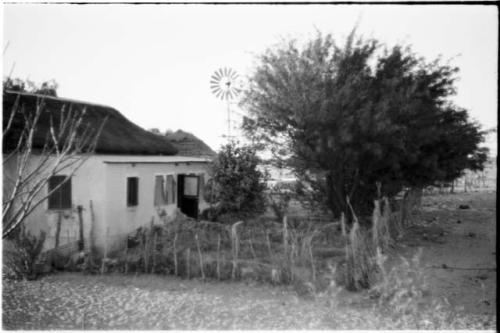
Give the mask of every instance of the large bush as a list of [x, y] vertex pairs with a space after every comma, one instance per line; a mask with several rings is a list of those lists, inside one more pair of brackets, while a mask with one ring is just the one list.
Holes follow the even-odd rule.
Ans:
[[244, 93], [242, 106], [249, 112], [243, 126], [249, 138], [274, 154], [276, 160], [282, 161], [298, 175], [309, 183], [321, 201], [338, 217], [343, 212], [349, 216], [347, 196], [359, 215], [369, 215], [372, 208], [372, 201], [377, 195], [376, 182], [382, 182], [381, 195], [391, 197], [406, 187], [423, 187], [441, 181], [449, 181], [460, 176], [467, 169], [482, 169], [486, 156], [486, 150], [480, 146], [485, 134], [478, 124], [469, 119], [467, 111], [452, 104], [448, 98], [455, 93], [455, 82], [458, 69], [438, 60], [428, 62], [401, 46], [383, 49], [377, 40], [357, 38], [354, 31], [343, 45], [337, 43], [331, 35], [324, 36], [320, 34], [302, 46], [293, 40], [269, 49], [258, 58], [258, 64], [250, 79], [250, 86]]
[[264, 192], [266, 188], [266, 175], [258, 169], [260, 161], [254, 148], [250, 146], [242, 145], [236, 142], [231, 142], [221, 148], [216, 157], [212, 165], [211, 172], [211, 177], [205, 189], [205, 199], [212, 204], [212, 208], [208, 214], [210, 219], [215, 219], [226, 218], [230, 220], [235, 219], [249, 218], [260, 214], [264, 212], [266, 207], [266, 201]]

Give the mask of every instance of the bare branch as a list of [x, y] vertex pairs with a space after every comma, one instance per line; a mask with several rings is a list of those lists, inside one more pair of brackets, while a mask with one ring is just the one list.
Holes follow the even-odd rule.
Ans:
[[[33, 115], [26, 112], [23, 107], [19, 108], [18, 102], [13, 109], [13, 113], [19, 111], [24, 118], [24, 127], [19, 137], [16, 147], [3, 161], [4, 167], [15, 155], [17, 158], [15, 176], [4, 175], [12, 185], [9, 195], [4, 195], [2, 218], [3, 218], [3, 238], [7, 236], [14, 230], [38, 207], [54, 193], [67, 181], [73, 177], [77, 171], [92, 155], [95, 150], [101, 132], [107, 120], [107, 116], [97, 130], [84, 123], [86, 108], [79, 112], [70, 106], [68, 111], [63, 105], [58, 118], [58, 125], [51, 116], [49, 130], [46, 134], [44, 147], [35, 149], [34, 140], [40, 118], [45, 106], [44, 98], [37, 101], [36, 109]], [[42, 191], [48, 184], [50, 177], [62, 173], [66, 173], [66, 179], [54, 188], [42, 195]], [[10, 131], [14, 119], [12, 115], [7, 127]]]
[[56, 154], [59, 155], [59, 141], [55, 134], [52, 117], [50, 117], [50, 132], [53, 144], [56, 151]]

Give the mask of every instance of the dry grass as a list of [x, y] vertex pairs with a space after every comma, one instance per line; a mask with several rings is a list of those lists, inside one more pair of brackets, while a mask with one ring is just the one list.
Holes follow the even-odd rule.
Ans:
[[[380, 248], [383, 252], [387, 250], [392, 241], [389, 229], [391, 212], [388, 199], [384, 198], [383, 200], [374, 200], [374, 210], [372, 216], [372, 237], [373, 243], [376, 248]], [[381, 205], [383, 202], [383, 210]]]
[[374, 260], [374, 248], [368, 233], [360, 227], [359, 222], [356, 220], [352, 226], [347, 239], [346, 248], [346, 286], [349, 290], [353, 290], [355, 291], [368, 288], [375, 282], [377, 269]]
[[[385, 269], [381, 270], [382, 274], [380, 281], [367, 294], [376, 301], [373, 307], [373, 312], [377, 314], [375, 322], [387, 329], [449, 329], [484, 328], [485, 323], [463, 313], [463, 309], [453, 309], [445, 298], [441, 299], [430, 298], [430, 289], [425, 271], [421, 262], [422, 249], [420, 248], [411, 260], [400, 257], [401, 264], [394, 266], [388, 273]], [[377, 260], [380, 267], [384, 267], [385, 257], [378, 251]], [[384, 324], [380, 323], [383, 319]]]
[[321, 293], [318, 300], [327, 299], [332, 314], [328, 319], [331, 325], [337, 329], [420, 329], [445, 330], [452, 329], [496, 329], [496, 316], [488, 315], [472, 315], [465, 313], [464, 308], [453, 308], [445, 298], [437, 299], [431, 295], [425, 272], [421, 260], [422, 250], [418, 251], [411, 260], [400, 257], [400, 263], [387, 270], [385, 266], [387, 257], [377, 250], [376, 263], [380, 267], [378, 283], [368, 290], [361, 293], [348, 294], [340, 287], [333, 282], [325, 292]]
[[[151, 225], [137, 230], [133, 247], [128, 249], [118, 249], [109, 254], [106, 265], [111, 264], [103, 271], [110, 272], [172, 274], [187, 278], [194, 278], [198, 277], [236, 280], [243, 279], [253, 279], [277, 284], [290, 284], [297, 280], [307, 283], [316, 281], [323, 269], [326, 253], [336, 251], [329, 251], [326, 231], [335, 229], [336, 223], [331, 223], [318, 227], [300, 219], [284, 220], [279, 224], [273, 221], [241, 221], [231, 225], [210, 222], [194, 221], [181, 216], [177, 219], [161, 225]], [[321, 245], [322, 252], [318, 255], [315, 248]], [[128, 242], [123, 241], [123, 246]]]
[[[429, 273], [418, 254], [410, 259], [399, 258], [396, 264], [387, 256], [399, 249], [390, 249], [385, 252], [374, 246], [365, 250], [369, 255], [360, 254], [363, 247], [373, 242], [373, 236], [369, 231], [358, 226], [345, 232], [349, 237], [352, 257], [360, 256], [373, 270], [372, 286], [359, 292], [349, 292], [344, 288], [346, 280], [345, 253], [334, 255], [318, 255], [322, 246], [344, 247], [346, 238], [336, 225], [327, 230], [335, 231], [328, 235], [323, 229], [306, 227], [307, 223], [289, 218], [284, 238], [284, 224], [261, 224], [258, 229], [244, 222], [236, 229], [239, 245], [238, 249], [236, 278], [245, 282], [217, 281], [217, 256], [221, 257], [219, 261], [222, 279], [230, 279], [233, 267], [230, 227], [226, 232], [212, 230], [214, 234], [182, 232], [171, 234], [172, 240], [177, 234], [178, 275], [186, 274], [185, 255], [190, 245], [190, 276], [201, 276], [200, 262], [207, 280], [183, 279], [156, 274], [83, 276], [77, 275], [50, 276], [39, 281], [22, 282], [4, 282], [4, 328], [83, 328], [98, 328], [227, 329], [496, 329], [496, 315], [472, 315], [451, 305], [429, 288]], [[161, 267], [171, 267], [170, 275], [174, 273], [172, 246], [157, 252], [167, 255], [170, 261], [162, 261], [161, 256], [157, 256], [155, 272], [162, 273]], [[287, 271], [291, 266], [294, 279], [290, 285], [283, 285]], [[476, 219], [484, 218], [470, 210], [459, 214], [474, 214]], [[414, 237], [413, 229], [407, 229], [407, 237]], [[356, 273], [352, 275], [363, 277], [362, 269]], [[381, 209], [383, 220], [385, 202]], [[277, 286], [257, 281], [268, 281]]]

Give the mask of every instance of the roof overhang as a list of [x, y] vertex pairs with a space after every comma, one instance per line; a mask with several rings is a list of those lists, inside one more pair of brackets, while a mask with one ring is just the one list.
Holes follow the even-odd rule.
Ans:
[[211, 162], [211, 159], [207, 158], [203, 158], [180, 156], [121, 156], [117, 155], [115, 156], [111, 156], [104, 158], [103, 162], [107, 164], [132, 164], [130, 163], [139, 164], [167, 164], [190, 163], [204, 163], [206, 164]]

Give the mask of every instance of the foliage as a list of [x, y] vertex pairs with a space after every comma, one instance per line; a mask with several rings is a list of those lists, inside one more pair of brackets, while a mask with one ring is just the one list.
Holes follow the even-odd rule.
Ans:
[[46, 237], [46, 233], [42, 231], [38, 237], [34, 236], [27, 231], [22, 227], [17, 230], [17, 235], [10, 241], [4, 243], [4, 261], [3, 266], [4, 276], [8, 278], [17, 279], [35, 279], [39, 273], [37, 267]]
[[161, 135], [161, 133], [159, 129], [157, 128], [151, 128], [147, 130], [150, 131], [152, 133], [156, 134]]
[[15, 91], [20, 92], [27, 92], [37, 94], [50, 96], [57, 97], [58, 83], [54, 80], [45, 81], [40, 84], [37, 84], [32, 81], [28, 80], [24, 80], [17, 78], [13, 79], [9, 77], [5, 77], [3, 81], [3, 90]]
[[278, 221], [281, 221], [284, 217], [289, 207], [290, 202], [294, 196], [295, 188], [294, 184], [282, 183], [278, 183], [269, 187], [268, 199], [269, 205], [275, 214]]
[[[249, 112], [242, 125], [246, 135], [262, 148], [269, 149], [276, 160], [291, 168], [319, 194], [317, 198], [338, 217], [341, 212], [348, 213], [346, 197], [350, 198], [355, 211], [364, 216], [370, 213], [372, 200], [376, 195], [376, 181], [383, 184], [381, 195], [392, 197], [405, 186], [420, 187], [458, 177], [465, 168], [482, 169], [487, 151], [479, 146], [485, 135], [478, 124], [469, 120], [467, 112], [451, 104], [447, 99], [454, 93], [457, 68], [444, 64], [438, 59], [430, 63], [412, 53], [410, 49], [399, 46], [383, 50], [381, 43], [373, 39], [366, 40], [356, 35], [354, 30], [348, 37], [344, 45], [337, 44], [331, 35], [318, 35], [301, 47], [293, 40], [268, 50], [258, 58], [259, 63], [251, 77], [250, 86], [244, 93], [241, 105]], [[352, 216], [348, 214], [348, 222], [352, 222]]]
[[265, 196], [266, 182], [266, 175], [258, 169], [260, 160], [254, 148], [250, 146], [242, 145], [236, 142], [231, 142], [221, 148], [214, 161], [211, 168], [211, 179], [207, 184], [205, 194], [205, 199], [210, 203], [216, 205], [215, 209], [217, 217], [224, 214], [236, 219], [249, 218], [257, 215], [265, 211], [266, 203]]

